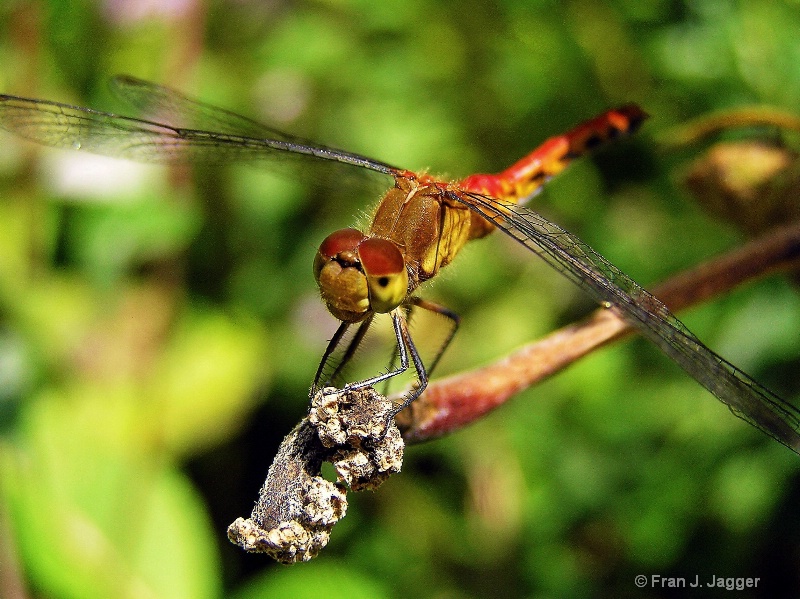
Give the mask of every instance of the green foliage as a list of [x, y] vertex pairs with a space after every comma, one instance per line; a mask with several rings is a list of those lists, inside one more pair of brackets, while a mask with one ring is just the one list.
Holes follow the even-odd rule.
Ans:
[[[453, 437], [408, 449], [405, 472], [373, 494], [351, 494], [349, 512], [316, 562], [285, 568], [237, 552], [223, 536], [226, 524], [249, 511], [274, 449], [304, 411], [307, 389], [334, 323], [317, 299], [310, 268], [316, 246], [330, 230], [364, 220], [380, 191], [345, 178], [337, 183], [309, 169], [288, 182], [253, 168], [150, 168], [129, 178], [124, 163], [112, 162], [70, 186], [68, 176], [77, 169], [72, 153], [41, 150], [4, 134], [0, 140], [0, 565], [0, 596], [17, 583], [34, 595], [58, 598], [365, 597], [634, 596], [636, 574], [761, 576], [763, 593], [797, 578], [786, 556], [796, 552], [797, 457], [748, 427], [642, 340], [604, 349]], [[800, 16], [796, 2], [763, 0], [462, 2], [416, 1], [162, 2], [151, 13], [137, 14], [138, 2], [23, 1], [0, 6], [0, 91], [125, 112], [105, 84], [118, 71], [161, 82], [293, 133], [412, 169], [461, 175], [500, 170], [547, 138], [612, 105], [636, 101], [653, 116], [637, 138], [574, 166], [534, 200], [534, 208], [573, 231], [646, 286], [737, 244], [740, 234], [694, 206], [675, 176], [703, 146], [667, 155], [656, 152], [658, 134], [709, 111], [749, 104], [770, 104], [792, 111], [800, 105]], [[442, 374], [484, 363], [584, 313], [590, 306], [579, 292], [505, 239], [491, 238], [471, 246], [425, 294], [462, 314], [463, 328], [441, 365]], [[800, 335], [796, 293], [788, 282], [770, 279], [685, 316], [700, 338], [784, 395], [797, 394]], [[363, 358], [381, 369], [390, 350], [379, 343], [364, 350]], [[750, 130], [745, 135], [767, 139], [776, 133]]]

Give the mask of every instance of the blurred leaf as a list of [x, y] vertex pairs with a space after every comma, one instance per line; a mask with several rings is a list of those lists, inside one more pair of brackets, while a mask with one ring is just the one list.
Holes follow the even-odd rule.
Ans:
[[215, 313], [199, 311], [182, 320], [158, 365], [149, 386], [151, 425], [160, 442], [179, 455], [187, 455], [203, 451], [225, 439], [242, 424], [243, 419], [253, 407], [257, 388], [266, 383], [271, 369], [265, 357], [265, 331], [256, 321], [245, 318], [232, 320]]
[[[132, 405], [109, 390], [103, 418], [97, 419], [97, 404], [78, 388], [74, 395], [52, 393], [30, 402], [21, 418], [23, 434], [17, 446], [5, 445], [2, 485], [14, 522], [14, 534], [31, 579], [37, 586], [49, 589], [48, 596], [76, 598], [138, 597], [201, 598], [219, 595], [215, 537], [205, 516], [203, 506], [189, 482], [167, 462], [146, 460], [141, 448], [131, 444]], [[109, 423], [128, 434], [109, 436]]]
[[293, 599], [316, 599], [327, 596], [336, 597], [375, 599], [393, 596], [387, 587], [387, 583], [370, 578], [342, 563], [320, 561], [293, 567], [286, 567], [263, 574], [245, 585], [237, 592], [230, 599], [282, 599], [291, 597]]
[[740, 532], [760, 528], [779, 497], [775, 495], [773, 478], [767, 473], [772, 472], [776, 457], [768, 454], [752, 455], [743, 454], [734, 457], [718, 472], [714, 487], [715, 491], [712, 500], [715, 509], [727, 528]]
[[148, 261], [154, 261], [175, 255], [184, 249], [200, 227], [199, 216], [196, 210], [170, 202], [152, 201], [112, 206], [98, 206], [82, 209], [69, 233], [69, 245], [77, 260], [100, 283], [109, 284], [133, 268]]

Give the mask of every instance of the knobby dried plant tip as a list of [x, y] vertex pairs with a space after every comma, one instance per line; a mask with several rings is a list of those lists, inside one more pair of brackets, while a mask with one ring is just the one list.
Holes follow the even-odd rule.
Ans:
[[[394, 404], [370, 388], [344, 391], [327, 387], [314, 395], [309, 416], [303, 419], [282, 442], [249, 519], [237, 518], [228, 528], [228, 538], [248, 552], [266, 553], [283, 564], [311, 560], [328, 542], [333, 525], [345, 515], [347, 506], [345, 486], [355, 491], [377, 488], [390, 475], [401, 470], [404, 445], [398, 429], [390, 415]], [[323, 461], [333, 463], [339, 480], [335, 484], [320, 476]]]
[[319, 438], [323, 445], [331, 450], [329, 461], [334, 465], [340, 481], [346, 484], [353, 491], [376, 488], [392, 474], [400, 471], [402, 463], [404, 444], [397, 426], [391, 416], [394, 404], [370, 388], [342, 393], [326, 393], [329, 389], [315, 395], [308, 419], [317, 429]]

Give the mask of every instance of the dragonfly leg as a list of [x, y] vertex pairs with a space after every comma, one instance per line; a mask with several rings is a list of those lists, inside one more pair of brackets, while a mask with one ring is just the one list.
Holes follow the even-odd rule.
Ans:
[[[430, 364], [426, 366], [426, 371], [429, 379], [444, 353], [454, 338], [460, 325], [460, 316], [456, 313], [442, 305], [416, 297], [411, 297], [403, 307], [407, 312], [406, 317], [409, 324], [412, 316], [412, 308], [418, 308], [423, 309], [443, 316], [450, 321], [450, 329], [446, 337], [442, 342]], [[389, 368], [392, 369], [398, 356], [400, 343], [394, 348], [392, 357], [389, 363]]]
[[409, 362], [408, 356], [410, 355], [415, 369], [417, 373], [418, 381], [412, 390], [404, 397], [402, 402], [391, 411], [387, 419], [387, 423], [391, 421], [397, 414], [407, 407], [421, 395], [428, 383], [428, 372], [425, 367], [408, 330], [407, 323], [401, 309], [396, 309], [392, 314], [398, 345], [401, 363], [401, 372], [407, 370]]
[[447, 349], [454, 338], [460, 325], [460, 316], [456, 313], [442, 305], [416, 297], [412, 297], [410, 301], [414, 306], [439, 314], [450, 320], [450, 330], [427, 369], [427, 374], [430, 376], [439, 362], [442, 356]]
[[312, 397], [320, 388], [320, 383], [323, 377], [324, 371], [331, 356], [341, 342], [342, 339], [349, 327], [352, 323], [346, 322], [342, 322], [337, 329], [327, 346], [324, 352], [316, 373], [310, 394]]
[[[343, 389], [348, 390], [377, 385], [407, 371], [412, 363], [418, 379], [412, 390], [404, 397], [402, 402], [389, 412], [386, 421], [386, 431], [396, 415], [420, 396], [428, 384], [429, 371], [425, 367], [408, 329], [408, 312], [410, 308], [419, 307], [441, 314], [451, 320], [452, 324], [450, 332], [438, 352], [432, 364], [434, 368], [443, 352], [452, 340], [459, 324], [459, 316], [441, 305], [414, 297], [411, 302], [392, 311], [391, 316], [396, 339], [396, 354], [401, 364], [394, 368], [394, 358], [387, 371], [379, 375], [344, 385]], [[372, 316], [361, 323], [339, 362], [330, 376], [325, 376], [324, 372], [333, 355], [352, 323], [343, 322], [332, 337], [324, 353], [316, 374], [312, 392], [320, 390], [322, 379], [331, 380], [340, 375], [345, 364], [351, 360], [364, 337], [372, 321]]]
[[328, 375], [325, 374], [325, 370], [329, 363], [333, 354], [341, 343], [345, 334], [352, 323], [348, 322], [342, 322], [326, 348], [316, 374], [312, 390], [312, 394], [320, 389], [321, 382], [324, 378], [324, 384], [334, 383], [340, 376], [346, 365], [350, 362], [364, 338], [373, 320], [373, 316], [371, 315], [359, 324], [358, 329], [348, 345], [342, 356], [335, 365], [332, 372]]
[[[393, 346], [391, 356], [388, 363], [387, 371], [392, 371], [396, 369], [396, 365], [402, 343], [398, 342]], [[399, 309], [403, 309], [405, 319], [407, 323], [410, 323], [412, 316], [412, 311], [413, 305], [409, 303], [404, 303]], [[384, 388], [382, 392], [383, 395], [388, 396], [389, 390], [390, 379], [386, 379], [384, 382]], [[396, 328], [395, 333], [397, 334]]]
[[[396, 308], [391, 314], [394, 329], [399, 351], [400, 362], [400, 366], [370, 378], [346, 384], [343, 388], [344, 390], [355, 389], [375, 385], [400, 374], [404, 373], [409, 367], [409, 352], [412, 356], [412, 359], [417, 370], [421, 367], [424, 373], [424, 368], [408, 333], [406, 320], [401, 308]], [[409, 343], [413, 349], [408, 351]]]
[[[396, 415], [421, 395], [428, 383], [428, 376], [418, 351], [412, 340], [408, 328], [404, 308], [400, 307], [391, 312], [392, 320], [396, 338], [400, 363], [398, 367], [376, 376], [359, 381], [346, 384], [342, 390], [350, 390], [375, 385], [405, 372], [412, 363], [419, 379], [413, 389], [404, 397], [402, 402], [389, 412], [386, 421], [386, 431]], [[336, 334], [329, 347], [330, 351], [326, 351], [326, 360], [335, 347], [335, 341], [341, 340], [341, 335]]]

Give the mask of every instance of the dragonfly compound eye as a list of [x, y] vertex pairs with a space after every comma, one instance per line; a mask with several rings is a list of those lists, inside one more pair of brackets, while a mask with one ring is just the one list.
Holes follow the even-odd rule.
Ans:
[[402, 303], [408, 293], [408, 275], [403, 257], [398, 247], [393, 243], [387, 240], [378, 238], [369, 238], [360, 243], [358, 247], [358, 254], [368, 282], [370, 307], [376, 312], [383, 313], [389, 312]]
[[342, 229], [331, 234], [322, 242], [314, 260], [314, 274], [318, 284], [322, 298], [331, 313], [337, 318], [346, 322], [354, 322], [360, 320], [370, 309], [369, 294], [366, 277], [359, 262], [358, 245], [367, 238], [362, 233], [354, 229]]

